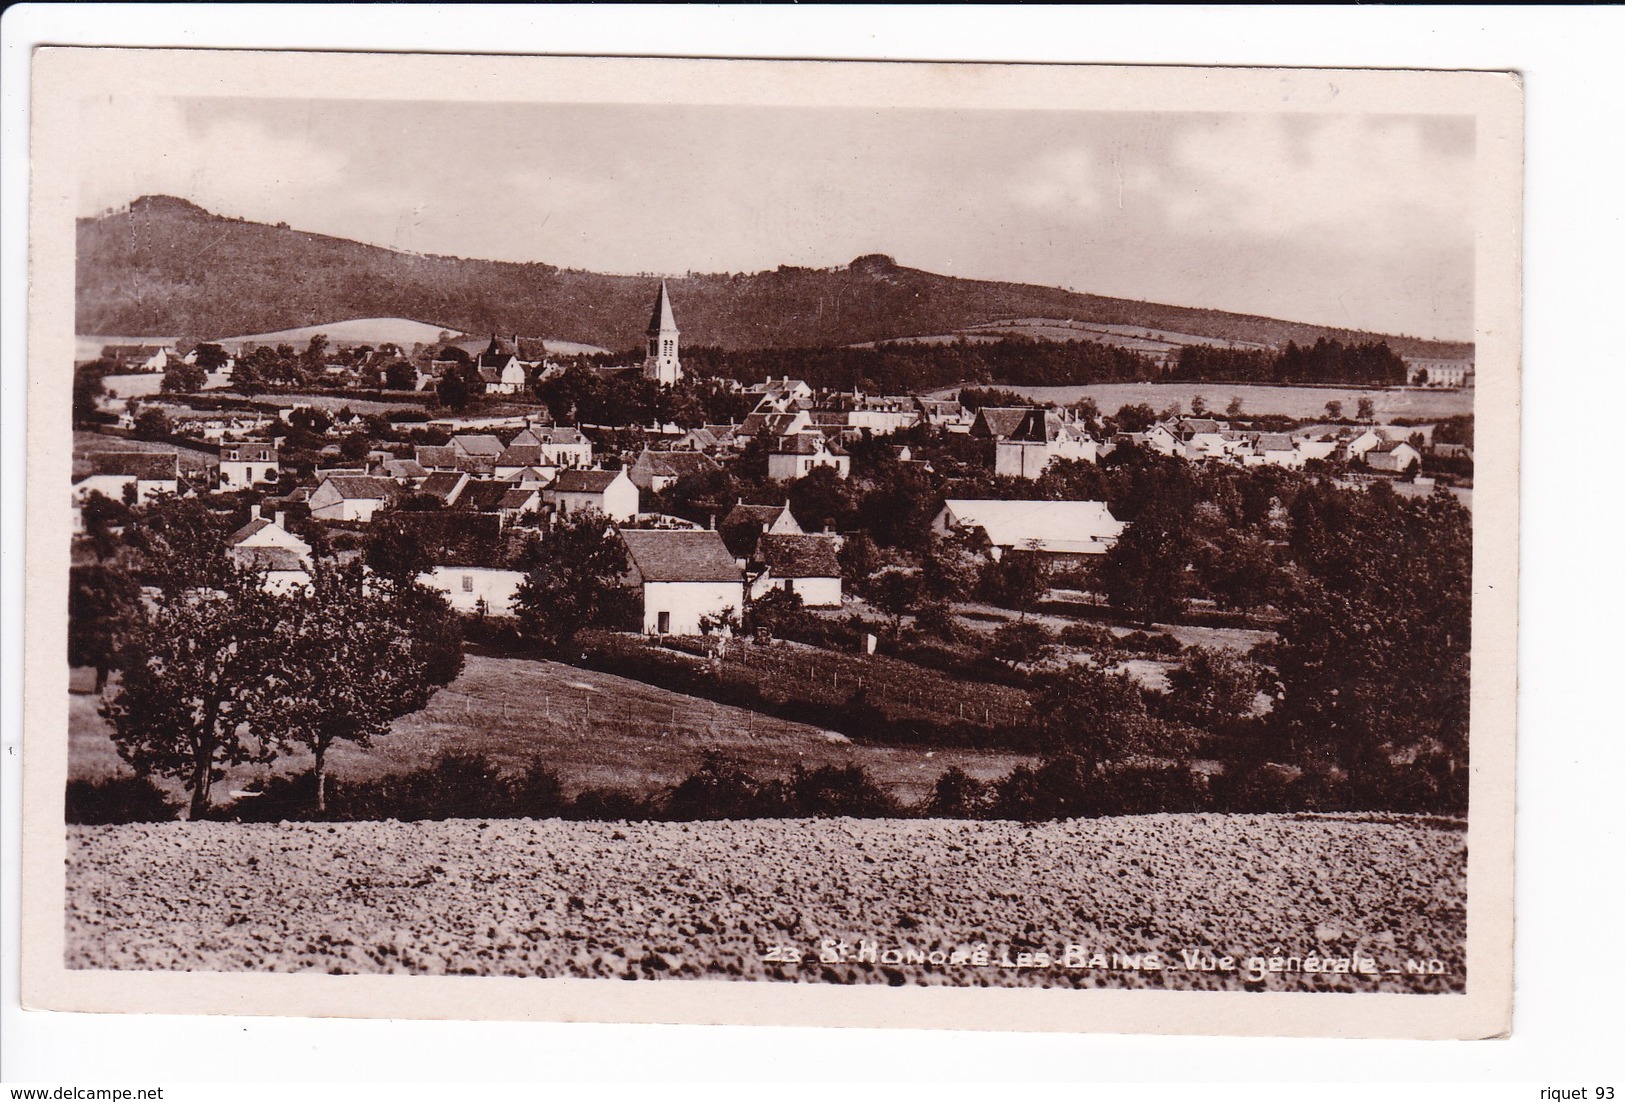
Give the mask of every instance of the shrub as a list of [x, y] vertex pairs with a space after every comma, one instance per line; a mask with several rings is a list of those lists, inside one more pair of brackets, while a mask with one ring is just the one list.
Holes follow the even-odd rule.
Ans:
[[66, 784], [65, 821], [70, 824], [91, 825], [110, 825], [141, 822], [161, 822], [175, 819], [180, 807], [148, 778], [130, 775], [120, 775], [96, 781], [72, 780]]
[[745, 770], [738, 760], [715, 751], [708, 751], [700, 768], [673, 788], [666, 800], [664, 818], [676, 820], [703, 820], [755, 818], [783, 814], [783, 796], [775, 784], [765, 785]]
[[792, 812], [805, 816], [895, 817], [903, 812], [896, 800], [877, 786], [863, 767], [854, 765], [845, 767], [825, 766], [809, 771], [797, 765], [789, 785]]
[[1053, 647], [1055, 636], [1047, 627], [1034, 621], [1020, 621], [1002, 626], [993, 633], [991, 652], [996, 658], [1013, 666], [1035, 663], [1042, 660]]
[[612, 788], [588, 788], [579, 793], [568, 809], [567, 818], [594, 821], [616, 821], [646, 819], [651, 818], [650, 810], [646, 802], [629, 791]]
[[549, 818], [561, 816], [567, 809], [569, 802], [564, 798], [561, 777], [539, 757], [531, 761], [526, 770], [511, 782], [509, 803], [512, 816], [523, 818]]
[[1067, 752], [1046, 757], [1037, 767], [1019, 766], [995, 785], [991, 817], [1031, 822], [1087, 816], [1099, 813], [1100, 795], [1096, 768], [1078, 756]]
[[1115, 640], [1116, 645], [1122, 649], [1144, 654], [1170, 656], [1177, 656], [1182, 653], [1182, 646], [1173, 637], [1160, 633], [1148, 633], [1139, 629]]
[[993, 796], [992, 788], [955, 765], [943, 772], [939, 777], [932, 795], [926, 802], [925, 811], [930, 816], [944, 818], [979, 818], [989, 810]]
[[1117, 637], [1107, 628], [1097, 624], [1077, 622], [1065, 626], [1059, 634], [1059, 641], [1064, 645], [1089, 649], [1097, 652], [1107, 652], [1117, 645]]

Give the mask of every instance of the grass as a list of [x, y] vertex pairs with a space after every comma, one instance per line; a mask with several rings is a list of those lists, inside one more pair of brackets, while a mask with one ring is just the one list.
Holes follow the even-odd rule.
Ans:
[[[917, 802], [929, 794], [941, 772], [954, 765], [985, 781], [1001, 777], [1027, 758], [1013, 753], [951, 749], [936, 750], [853, 744], [818, 728], [705, 701], [616, 676], [549, 662], [470, 655], [463, 674], [420, 712], [402, 719], [368, 751], [341, 744], [328, 755], [333, 776], [360, 781], [425, 765], [446, 749], [484, 753], [509, 770], [519, 770], [539, 755], [561, 776], [567, 795], [592, 787], [615, 787], [650, 793], [678, 782], [698, 767], [706, 750], [717, 750], [738, 757], [749, 771], [761, 778], [787, 776], [795, 766], [862, 765], [881, 786], [906, 802]], [[96, 713], [97, 697], [75, 693], [70, 700], [69, 778], [91, 780], [127, 771], [113, 746], [108, 725]], [[216, 787], [217, 798], [264, 775], [263, 767], [235, 767]], [[293, 773], [309, 768], [309, 755], [289, 754], [277, 760], [275, 771]], [[179, 783], [163, 780], [163, 788], [178, 796]]]
[[212, 447], [189, 447], [167, 442], [138, 440], [133, 438], [79, 430], [73, 432], [73, 451], [77, 458], [96, 452], [129, 452], [178, 453], [181, 470], [191, 473], [219, 466], [218, 456]]
[[1345, 416], [1354, 417], [1360, 397], [1372, 398], [1376, 421], [1383, 422], [1396, 417], [1437, 418], [1474, 412], [1474, 390], [1381, 389], [1377, 388], [1271, 386], [1223, 382], [1175, 383], [1105, 383], [1076, 386], [1044, 387], [1000, 386], [1038, 401], [1070, 404], [1088, 396], [1094, 399], [1102, 412], [1110, 415], [1126, 404], [1147, 404], [1160, 411], [1176, 403], [1189, 414], [1193, 397], [1203, 396], [1212, 416], [1222, 417], [1232, 397], [1242, 398], [1242, 417], [1276, 414], [1307, 420], [1324, 416], [1327, 401], [1341, 401]]

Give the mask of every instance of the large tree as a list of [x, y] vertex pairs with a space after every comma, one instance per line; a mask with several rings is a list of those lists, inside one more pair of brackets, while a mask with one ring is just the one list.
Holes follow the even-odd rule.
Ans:
[[313, 571], [311, 589], [289, 598], [289, 614], [279, 629], [283, 659], [271, 673], [258, 721], [280, 744], [301, 746], [313, 753], [317, 812], [326, 812], [327, 754], [337, 741], [364, 747], [388, 731], [392, 720], [423, 708], [439, 686], [431, 672], [428, 651], [418, 633], [430, 617], [410, 614], [404, 602], [413, 588], [371, 587], [358, 565], [345, 569], [322, 564]]
[[181, 778], [190, 794], [190, 818], [202, 818], [209, 811], [211, 787], [229, 765], [269, 760], [275, 748], [257, 733], [268, 686], [285, 658], [277, 639], [281, 599], [265, 593], [254, 576], [239, 576], [224, 590], [200, 590], [164, 595], [130, 624], [119, 692], [102, 707], [121, 757], [143, 775], [156, 774]]
[[73, 566], [70, 571], [68, 656], [70, 665], [93, 667], [96, 672], [96, 693], [102, 693], [112, 669], [118, 668], [126, 635], [140, 617], [140, 586], [129, 574], [115, 565], [99, 562]]
[[591, 511], [572, 515], [549, 529], [542, 540], [528, 548], [522, 561], [526, 574], [516, 591], [513, 603], [522, 634], [547, 650], [566, 648], [579, 630], [611, 618], [625, 610], [629, 594], [621, 583], [629, 565], [624, 544], [604, 516]]

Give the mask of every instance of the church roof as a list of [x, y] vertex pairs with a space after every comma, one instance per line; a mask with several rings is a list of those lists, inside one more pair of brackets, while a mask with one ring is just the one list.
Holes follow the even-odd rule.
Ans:
[[662, 280], [647, 332], [652, 335], [665, 331], [676, 331], [677, 327], [672, 310], [666, 283]]

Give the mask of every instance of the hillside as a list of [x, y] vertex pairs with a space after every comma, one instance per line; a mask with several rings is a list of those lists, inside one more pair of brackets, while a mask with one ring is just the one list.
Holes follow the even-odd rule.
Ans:
[[[470, 333], [519, 333], [621, 350], [640, 344], [657, 277], [617, 276], [528, 264], [415, 255], [293, 229], [216, 216], [182, 199], [151, 195], [133, 202], [127, 211], [78, 221], [76, 332], [82, 333], [174, 333], [202, 339], [323, 325], [342, 318], [414, 318]], [[1334, 336], [1349, 342], [1381, 336], [1219, 311], [1110, 298], [1030, 285], [961, 279], [898, 266], [889, 257], [870, 255], [839, 269], [790, 268], [750, 274], [693, 275], [668, 281], [686, 344], [742, 348], [829, 346], [944, 333], [1011, 318], [1048, 318], [1145, 327], [1231, 341], [1276, 344]], [[1466, 355], [1471, 346], [1388, 337], [1395, 350], [1439, 356]]]

